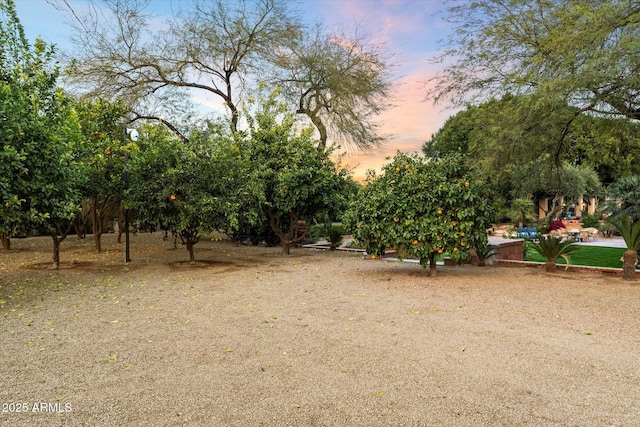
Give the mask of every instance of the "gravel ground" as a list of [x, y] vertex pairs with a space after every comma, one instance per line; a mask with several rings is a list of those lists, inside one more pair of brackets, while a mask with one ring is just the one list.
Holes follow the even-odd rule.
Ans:
[[416, 264], [366, 260], [359, 254], [296, 248], [289, 257], [281, 257], [279, 248], [248, 247], [228, 242], [202, 242], [196, 246], [197, 264], [188, 264], [187, 252], [156, 235], [132, 236], [131, 263], [123, 266], [123, 251], [113, 235], [104, 236], [103, 254], [92, 254], [92, 240], [80, 241], [73, 237], [62, 243], [62, 269], [49, 270], [50, 238], [14, 239], [12, 253], [0, 253], [0, 404], [0, 425], [13, 426], [452, 426], [640, 426], [640, 286], [598, 273], [546, 273], [541, 269], [498, 267], [439, 267], [438, 276], [432, 279]]

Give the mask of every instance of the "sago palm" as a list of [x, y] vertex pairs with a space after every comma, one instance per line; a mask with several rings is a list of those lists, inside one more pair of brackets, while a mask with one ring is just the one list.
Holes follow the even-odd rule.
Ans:
[[568, 254], [580, 248], [570, 240], [564, 242], [560, 237], [539, 235], [539, 242], [531, 242], [530, 247], [543, 257], [546, 261], [545, 266], [546, 271], [551, 272], [555, 271], [556, 267], [556, 260], [559, 258], [563, 258], [569, 266], [569, 259]]
[[637, 252], [640, 247], [640, 221], [632, 222], [632, 217], [616, 217], [608, 220], [611, 224], [615, 226], [624, 240], [627, 248], [623, 255], [623, 279], [630, 280], [637, 280], [636, 271], [635, 267], [637, 263]]

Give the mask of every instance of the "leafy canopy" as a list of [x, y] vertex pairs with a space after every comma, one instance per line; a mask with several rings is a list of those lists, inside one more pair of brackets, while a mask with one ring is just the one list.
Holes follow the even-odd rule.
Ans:
[[231, 232], [238, 226], [239, 196], [247, 175], [239, 148], [222, 125], [211, 125], [209, 132], [193, 136], [187, 144], [162, 126], [146, 124], [142, 129], [142, 139], [138, 144], [130, 143], [130, 189], [126, 192], [125, 204], [134, 210], [139, 228], [153, 231], [159, 228], [180, 238], [189, 252], [191, 261], [194, 261], [193, 247], [203, 235], [215, 231]]
[[399, 251], [399, 255], [417, 257], [424, 268], [428, 265], [435, 271], [435, 259], [446, 252], [453, 260], [461, 262], [469, 260], [471, 248], [484, 247], [487, 243], [486, 229], [490, 226], [493, 213], [488, 191], [483, 184], [475, 180], [467, 171], [459, 157], [448, 157], [434, 162], [417, 156], [398, 153], [383, 169], [382, 175], [376, 176], [372, 171], [366, 184], [361, 190], [345, 219], [355, 238], [364, 245], [368, 254], [382, 255], [387, 248], [396, 247]]
[[[607, 119], [584, 115], [574, 118], [568, 126], [565, 121], [572, 116], [575, 108], [565, 105], [554, 111], [531, 111], [525, 107], [531, 103], [530, 96], [510, 96], [475, 106], [470, 106], [449, 118], [442, 128], [422, 147], [426, 157], [437, 159], [450, 154], [462, 154], [468, 167], [489, 182], [496, 193], [503, 195], [507, 206], [520, 198], [543, 197], [565, 198], [575, 201], [584, 196], [598, 196], [603, 192], [598, 170], [606, 177], [613, 173], [626, 170], [636, 150], [634, 146], [640, 149], [640, 139], [633, 137], [635, 125], [629, 119]], [[609, 147], [608, 156], [602, 156], [605, 147]]]
[[[640, 63], [637, 47], [640, 43], [640, 6], [638, 2], [625, 0], [452, 0], [445, 16], [453, 28], [442, 54], [432, 60], [444, 64], [443, 71], [430, 80], [426, 96], [435, 102], [448, 100], [457, 106], [496, 99], [512, 99], [499, 115], [489, 116], [481, 128], [495, 141], [489, 164], [484, 165], [485, 169], [500, 171], [502, 165], [509, 172], [509, 163], [524, 164], [523, 157], [532, 154], [535, 160], [542, 151], [553, 165], [560, 168], [563, 160], [582, 164], [584, 155], [590, 156], [593, 163], [584, 162], [599, 171], [601, 180], [611, 183], [613, 173], [623, 175], [633, 168], [633, 153], [637, 153], [637, 141], [629, 147], [627, 135], [610, 130], [606, 132], [619, 138], [612, 139], [600, 134], [600, 127], [592, 128], [592, 123], [574, 124], [581, 117], [640, 119], [640, 81], [637, 76]], [[574, 131], [580, 127], [582, 135], [576, 135]]]
[[347, 170], [334, 163], [330, 158], [331, 150], [319, 149], [312, 137], [312, 130], [308, 128], [300, 130], [296, 125], [295, 116], [287, 111], [286, 105], [278, 102], [276, 92], [269, 97], [261, 100], [255, 113], [247, 116], [250, 132], [247, 148], [251, 163], [248, 191], [254, 198], [253, 209], [279, 238], [284, 253], [288, 253], [289, 246], [301, 238], [296, 229], [300, 221], [309, 224], [317, 215], [324, 214], [334, 216], [346, 203], [345, 199], [350, 178]]
[[640, 176], [629, 176], [620, 179], [610, 185], [607, 189], [607, 199], [604, 204], [604, 209], [615, 217], [620, 218], [630, 217], [634, 220], [640, 219]]
[[447, 49], [435, 61], [453, 60], [432, 81], [433, 85], [427, 96], [437, 101], [448, 97], [458, 104], [481, 95], [501, 98], [506, 93], [533, 95], [537, 106], [550, 105], [563, 101], [579, 109], [578, 113], [588, 111], [636, 118], [640, 117], [637, 70], [640, 64], [637, 48], [640, 38], [640, 6], [637, 2], [625, 0], [479, 0], [467, 1], [452, 1], [446, 17], [454, 29], [447, 43]]
[[70, 101], [57, 86], [58, 68], [53, 58], [55, 49], [38, 38], [32, 46], [26, 39], [22, 25], [16, 13], [13, 0], [0, 1], [0, 112], [3, 142], [0, 148], [0, 233], [11, 233], [17, 229], [35, 227], [48, 234], [64, 234], [64, 224], [74, 217], [79, 205], [79, 187], [83, 179], [82, 170], [73, 152], [81, 138], [79, 123]]
[[539, 238], [538, 242], [529, 242], [530, 247], [543, 257], [546, 261], [546, 267], [549, 272], [555, 270], [555, 261], [559, 258], [563, 258], [566, 262], [568, 266], [570, 261], [568, 254], [579, 249], [579, 246], [574, 243], [573, 240], [563, 240], [561, 237], [540, 235], [537, 237]]
[[334, 143], [344, 143], [362, 149], [367, 149], [382, 142], [382, 138], [378, 133], [379, 129], [374, 120], [377, 115], [389, 106], [392, 86], [389, 75], [390, 65], [381, 48], [362, 35], [357, 33], [349, 36], [338, 33], [329, 34], [323, 26], [319, 25], [299, 34], [299, 38], [291, 48], [277, 52], [274, 71], [277, 75], [272, 79], [295, 108], [297, 114], [306, 115], [318, 131], [321, 147], [326, 147], [328, 139], [332, 138]]

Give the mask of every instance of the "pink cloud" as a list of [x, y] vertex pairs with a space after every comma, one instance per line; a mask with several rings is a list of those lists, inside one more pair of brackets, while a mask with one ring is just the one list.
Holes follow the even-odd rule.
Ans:
[[372, 37], [372, 43], [384, 43], [397, 67], [394, 71], [394, 76], [397, 86], [393, 91], [394, 97], [393, 102], [395, 106], [382, 114], [376, 119], [381, 135], [392, 135], [382, 146], [365, 153], [359, 152], [349, 152], [344, 160], [354, 168], [354, 174], [357, 179], [363, 179], [368, 168], [379, 170], [385, 162], [385, 158], [394, 155], [398, 151], [408, 153], [421, 151], [422, 144], [436, 132], [453, 112], [440, 105], [434, 106], [432, 102], [424, 100], [426, 89], [423, 83], [438, 72], [438, 68], [427, 61], [437, 53], [437, 41], [445, 35], [446, 27], [438, 17], [433, 15], [444, 6], [440, 1], [361, 0], [331, 1], [315, 0], [314, 6], [329, 27], [336, 26], [348, 32], [358, 26]]
[[423, 82], [433, 75], [430, 64], [425, 61], [423, 65], [401, 79], [395, 94], [395, 106], [382, 114], [376, 121], [379, 125], [380, 134], [390, 136], [383, 145], [367, 152], [348, 152], [345, 161], [354, 168], [354, 177], [361, 181], [364, 177], [368, 168], [379, 170], [386, 161], [384, 158], [395, 155], [398, 150], [405, 153], [421, 152], [422, 144], [441, 128], [447, 118], [456, 112], [441, 105], [435, 105], [430, 101], [424, 99], [426, 89]]

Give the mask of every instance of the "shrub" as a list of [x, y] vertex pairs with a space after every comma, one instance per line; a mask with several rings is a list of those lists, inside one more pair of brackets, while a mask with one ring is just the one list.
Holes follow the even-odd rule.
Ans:
[[312, 244], [316, 243], [319, 239], [325, 235], [325, 230], [327, 229], [323, 226], [319, 225], [312, 225], [309, 229], [309, 230], [306, 236], [305, 241], [307, 243]]
[[486, 243], [484, 244], [479, 244], [475, 249], [476, 254], [479, 260], [479, 266], [485, 266], [487, 261], [492, 257], [498, 255], [497, 246]]
[[335, 250], [335, 248], [341, 245], [343, 241], [344, 227], [340, 226], [331, 226], [327, 229], [326, 238], [330, 242], [331, 246], [331, 250]]
[[559, 258], [564, 258], [568, 267], [569, 263], [569, 259], [568, 254], [580, 248], [571, 240], [563, 241], [558, 237], [541, 235], [538, 242], [530, 242], [529, 247], [539, 253], [546, 260], [545, 267], [546, 271], [552, 272], [555, 271], [556, 265], [556, 260]]
[[597, 228], [599, 225], [599, 220], [597, 216], [589, 214], [587, 214], [582, 217], [581, 224], [583, 228]]
[[640, 250], [640, 222], [633, 222], [633, 217], [611, 217], [607, 220], [617, 229], [627, 245], [627, 249], [623, 256], [623, 279], [630, 280], [636, 280], [637, 277], [635, 267], [637, 263], [637, 251]]
[[383, 175], [377, 176], [372, 172], [345, 217], [345, 223], [353, 231], [354, 238], [362, 242], [369, 255], [383, 255], [386, 248], [397, 247], [400, 257], [411, 256], [419, 259], [423, 268], [429, 267], [430, 274], [435, 274], [437, 257], [447, 252], [452, 260], [463, 263], [470, 259], [470, 249], [487, 243], [487, 231], [494, 215], [489, 194], [483, 183], [470, 175], [459, 158], [448, 158], [437, 161], [429, 161], [418, 156], [398, 153], [383, 169]]
[[608, 221], [605, 221], [605, 222], [601, 224], [597, 227], [599, 231], [603, 234], [604, 237], [608, 238], [612, 236], [613, 235], [618, 234], [618, 232], [615, 226]]
[[561, 220], [557, 219], [552, 219], [554, 220], [550, 220], [546, 230], [547, 233], [551, 231], [553, 231], [566, 228], [565, 227], [565, 226]]

